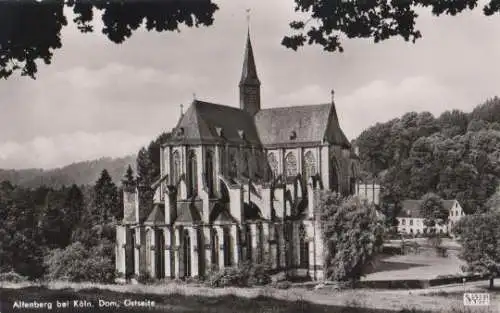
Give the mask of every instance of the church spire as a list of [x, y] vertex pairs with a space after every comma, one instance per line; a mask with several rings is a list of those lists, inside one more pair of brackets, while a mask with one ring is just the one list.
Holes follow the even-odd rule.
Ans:
[[[246, 45], [244, 55], [244, 59], [241, 78], [239, 85], [240, 93], [240, 108], [246, 111], [252, 115], [254, 115], [261, 109], [260, 100], [260, 81], [258, 77], [254, 57], [250, 36], [250, 30], [248, 25]], [[249, 10], [247, 10], [247, 18], [249, 21]]]

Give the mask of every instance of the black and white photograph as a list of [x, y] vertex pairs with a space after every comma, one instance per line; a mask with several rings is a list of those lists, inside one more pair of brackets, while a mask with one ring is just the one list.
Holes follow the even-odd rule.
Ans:
[[378, 313], [500, 313], [500, 0], [270, 0], [0, 0], [0, 312], [65, 312]]

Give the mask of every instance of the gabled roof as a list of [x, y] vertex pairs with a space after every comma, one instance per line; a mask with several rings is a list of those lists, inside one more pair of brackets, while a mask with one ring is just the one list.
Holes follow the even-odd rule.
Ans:
[[350, 147], [350, 144], [345, 135], [342, 131], [339, 124], [335, 107], [331, 102], [327, 104], [285, 107], [260, 110], [255, 116], [255, 122], [259, 135], [261, 141], [264, 146], [270, 146], [284, 144], [313, 143], [320, 143], [324, 141], [345, 147]]
[[144, 224], [155, 224], [153, 225], [160, 224], [165, 224], [165, 217], [163, 212], [164, 210], [164, 205], [162, 204], [155, 204], [153, 209], [146, 220], [145, 220]]
[[201, 221], [201, 217], [200, 213], [202, 208], [201, 205], [202, 205], [200, 201], [196, 201], [194, 202], [178, 202], [178, 209], [179, 215], [175, 222], [176, 223], [185, 223], [189, 224], [193, 223], [197, 223]]
[[180, 134], [176, 136], [175, 134], [165, 144], [192, 143], [192, 144], [211, 143], [221, 143], [228, 142], [238, 144], [247, 144], [259, 146], [260, 142], [256, 128], [252, 117], [246, 112], [238, 108], [203, 101], [195, 100], [182, 117], [176, 129]]
[[[397, 217], [416, 218], [422, 218], [421, 214], [420, 213], [420, 206], [423, 201], [421, 200], [405, 200], [400, 204], [402, 204], [402, 208]], [[457, 200], [442, 200], [443, 205], [445, 209], [449, 211], [453, 206], [455, 204]]]

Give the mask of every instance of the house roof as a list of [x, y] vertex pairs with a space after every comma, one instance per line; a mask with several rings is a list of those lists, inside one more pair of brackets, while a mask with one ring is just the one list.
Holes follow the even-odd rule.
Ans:
[[260, 142], [256, 128], [252, 117], [246, 112], [238, 108], [203, 101], [195, 100], [182, 117], [176, 129], [180, 134], [172, 136], [165, 144], [180, 143], [184, 142], [196, 144], [207, 143], [221, 143], [228, 142], [236, 144], [243, 144], [260, 146]]
[[[421, 200], [405, 200], [403, 201], [402, 202], [402, 208], [397, 217], [416, 218], [422, 218], [421, 214], [420, 213], [420, 206], [423, 201]], [[449, 211], [453, 206], [455, 204], [456, 200], [442, 200], [443, 205], [445, 209]]]
[[255, 116], [255, 122], [259, 135], [261, 141], [264, 146], [268, 146], [286, 144], [327, 142], [345, 147], [350, 147], [350, 144], [345, 135], [340, 128], [335, 107], [332, 103], [326, 104], [284, 107], [260, 110]]

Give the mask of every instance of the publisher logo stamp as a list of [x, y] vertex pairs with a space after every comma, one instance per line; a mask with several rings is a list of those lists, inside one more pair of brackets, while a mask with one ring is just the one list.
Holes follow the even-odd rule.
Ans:
[[464, 293], [463, 302], [465, 306], [486, 306], [490, 305], [490, 295], [487, 293]]

